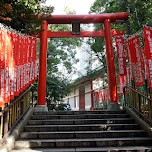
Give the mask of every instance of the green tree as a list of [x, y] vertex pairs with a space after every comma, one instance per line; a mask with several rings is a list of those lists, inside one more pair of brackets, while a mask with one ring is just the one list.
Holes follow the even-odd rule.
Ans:
[[[71, 80], [72, 76], [75, 72], [76, 68], [75, 70], [74, 66], [79, 60], [75, 58], [76, 52], [76, 48], [80, 46], [81, 44], [81, 39], [79, 38], [74, 38], [76, 39], [70, 38], [55, 38], [53, 39], [49, 39], [48, 42], [47, 62], [47, 97], [49, 100], [49, 102], [56, 101], [62, 101], [63, 97], [65, 97], [71, 90], [73, 85], [71, 85]], [[71, 31], [71, 25], [63, 25], [58, 24], [54, 25], [50, 25], [49, 27], [49, 30], [54, 31]], [[75, 12], [68, 8], [67, 10], [66, 8], [66, 13], [74, 14]]]
[[47, 76], [47, 86], [51, 86], [52, 87], [47, 87], [47, 95], [46, 95], [47, 97], [48, 105], [51, 103], [58, 103], [59, 101], [62, 102], [63, 98], [64, 97], [70, 93], [73, 87], [73, 84], [70, 83], [68, 79], [62, 78], [58, 76]]
[[[131, 31], [132, 33], [136, 33], [137, 31], [141, 30], [143, 25], [147, 25], [151, 26], [152, 24], [151, 18], [152, 12], [151, 7], [152, 9], [152, 5], [151, 1], [147, 0], [138, 0], [134, 1], [130, 0], [96, 0], [90, 9], [90, 13], [96, 13], [98, 14], [103, 13], [107, 13], [124, 12], [128, 12], [130, 13], [129, 20], [131, 24]], [[112, 25], [115, 27], [119, 28], [119, 25]]]
[[48, 98], [50, 102], [55, 101], [62, 101], [62, 98], [66, 96], [71, 90], [71, 88], [72, 88], [70, 84], [72, 75], [75, 73], [75, 69], [73, 65], [78, 62], [78, 59], [75, 58], [76, 50], [75, 52], [76, 47], [80, 45], [80, 40], [78, 39], [64, 38], [61, 38], [57, 39], [53, 39], [49, 40], [48, 44], [47, 61], [47, 98]]
[[[129, 19], [131, 27], [131, 32], [132, 34], [142, 30], [143, 25], [147, 25], [152, 26], [152, 22], [150, 18], [152, 15], [152, 3], [148, 0], [138, 0], [134, 1], [130, 0], [96, 0], [90, 9], [90, 13], [100, 14], [105, 13], [125, 12], [129, 12], [130, 14]], [[105, 43], [103, 38], [93, 38], [93, 40], [89, 41], [88, 44], [90, 44], [92, 50], [96, 55], [104, 66], [106, 66], [104, 48]], [[119, 29], [124, 30], [128, 35], [127, 31], [127, 27], [126, 24], [121, 24], [123, 25], [117, 24], [112, 24], [111, 27], [116, 29], [119, 30]], [[94, 27], [95, 30], [97, 30], [101, 29], [101, 25], [99, 24], [95, 24]]]
[[[51, 75], [57, 74], [61, 66], [65, 68], [65, 70], [63, 71], [66, 75], [67, 77], [71, 73], [75, 72], [74, 66], [73, 65], [77, 63], [79, 60], [75, 58], [76, 52], [76, 48], [80, 46], [81, 44], [81, 39], [79, 38], [74, 38], [76, 39], [70, 38], [55, 38], [53, 39], [49, 39], [48, 44], [48, 54], [47, 52], [48, 60], [48, 74]], [[52, 31], [71, 31], [71, 29], [70, 25], [52, 25], [48, 28]]]
[[[43, 16], [39, 18], [38, 17], [39, 14], [51, 14], [53, 11], [54, 7], [50, 6], [41, 7], [41, 1], [39, 0], [11, 0], [5, 1], [7, 0], [3, 0], [1, 1], [0, 2], [0, 22], [5, 24], [15, 29], [24, 33], [30, 34], [36, 31], [36, 30], [40, 31], [40, 26], [42, 22], [42, 18]], [[44, 0], [43, 1], [44, 3]]]

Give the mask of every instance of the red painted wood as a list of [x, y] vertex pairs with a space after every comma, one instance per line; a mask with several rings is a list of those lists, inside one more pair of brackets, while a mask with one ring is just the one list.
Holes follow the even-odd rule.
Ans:
[[103, 37], [104, 36], [104, 32], [101, 30], [99, 31], [81, 31], [79, 35], [73, 35], [71, 31], [59, 32], [48, 31], [48, 37], [51, 38], [66, 38], [70, 37], [70, 38], [85, 37]]
[[[70, 38], [85, 37], [104, 37], [104, 32], [103, 30], [99, 30], [97, 31], [81, 31], [79, 35], [73, 35], [71, 31], [67, 31], [61, 32], [63, 31], [58, 32], [58, 31], [56, 32], [52, 31], [48, 31], [47, 33], [47, 37], [50, 38], [65, 38], [72, 37]], [[114, 30], [116, 29], [112, 29], [111, 32], [112, 32], [112, 36], [121, 35], [125, 34], [123, 33], [125, 32], [120, 30], [118, 31]], [[37, 36], [39, 39], [40, 35], [40, 34], [38, 34]]]
[[48, 16], [43, 15], [42, 17], [46, 17], [48, 19], [46, 19], [49, 25], [50, 24], [72, 24], [74, 22], [78, 22], [86, 24], [91, 23], [103, 23], [106, 19], [110, 19], [110, 22], [115, 22], [117, 20], [127, 20], [128, 18], [129, 13], [127, 12], [120, 12], [118, 13], [96, 14], [79, 15], [74, 15], [76, 14], [70, 15], [52, 15], [50, 16], [46, 15]]
[[85, 110], [85, 85], [84, 84], [80, 84], [79, 87], [79, 109], [80, 111]]
[[91, 80], [90, 84], [91, 94], [91, 105], [90, 110], [94, 110], [94, 105], [95, 107], [94, 103], [93, 92], [93, 82]]
[[112, 42], [112, 35], [110, 31], [111, 31], [111, 28], [110, 21], [108, 18], [106, 21], [105, 19], [104, 25], [105, 37], [106, 53], [107, 68], [108, 72], [108, 79], [109, 85], [110, 99], [112, 103], [117, 103], [117, 94], [116, 79], [115, 67], [114, 58], [114, 54]]
[[47, 70], [46, 72], [47, 68], [47, 36], [48, 24], [46, 20], [44, 20], [41, 27], [42, 27], [43, 30], [40, 35], [40, 52], [39, 67], [39, 74], [38, 89], [38, 103], [36, 104], [41, 105], [45, 105], [46, 103], [46, 98], [45, 100], [46, 94], [46, 80]]
[[[104, 31], [102, 30], [98, 30], [100, 31], [81, 31], [79, 35], [73, 35], [71, 31], [58, 32], [48, 31], [48, 38], [68, 38], [68, 37], [72, 38], [83, 37], [104, 37]], [[123, 33], [125, 32], [121, 31], [112, 30], [112, 36], [120, 35], [125, 34]]]

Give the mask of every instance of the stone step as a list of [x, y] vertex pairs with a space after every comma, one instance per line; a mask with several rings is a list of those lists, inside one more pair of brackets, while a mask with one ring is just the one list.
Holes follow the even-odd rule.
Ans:
[[[82, 148], [36, 148], [32, 149], [28, 148], [27, 149], [23, 149], [22, 148], [22, 152], [123, 152], [121, 151], [126, 152], [151, 152], [152, 150], [152, 146], [129, 146], [125, 147], [94, 147], [90, 148], [86, 147]], [[21, 151], [19, 148], [18, 150], [16, 149], [11, 151], [12, 152], [19, 152]]]
[[104, 124], [115, 123], [113, 124], [118, 123], [134, 123], [134, 119], [130, 118], [109, 118], [105, 119], [61, 119], [45, 120], [28, 120], [28, 124], [31, 125], [50, 125], [48, 124], [53, 125], [71, 125], [86, 124], [102, 124], [102, 123]]
[[127, 130], [132, 129], [136, 130], [140, 129], [140, 126], [137, 124], [87, 124], [85, 125], [28, 125], [24, 127], [24, 131], [36, 132], [51, 131], [79, 131], [97, 131], [114, 130]]
[[42, 116], [36, 115], [32, 115], [30, 119], [35, 120], [45, 120], [60, 119], [98, 119], [113, 118], [127, 118], [130, 116], [127, 114], [80, 114], [82, 115], [78, 114], [80, 115], [40, 115]]
[[114, 111], [102, 110], [96, 110], [92, 111], [56, 111], [42, 112], [33, 112], [34, 115], [72, 115], [75, 114], [73, 115], [88, 114], [122, 114], [126, 113], [125, 110]]
[[23, 139], [64, 139], [81, 138], [79, 139], [88, 138], [113, 138], [122, 137], [120, 138], [129, 137], [143, 137], [147, 135], [144, 130], [121, 130], [113, 131], [109, 130], [111, 131], [76, 131], [60, 132], [23, 132], [20, 134], [20, 138]]
[[150, 146], [152, 142], [152, 138], [148, 137], [132, 137], [130, 138], [101, 138], [83, 139], [45, 139], [44, 141], [44, 139], [20, 140], [15, 142], [15, 145], [16, 149], [27, 148], [75, 148], [92, 147], [110, 147], [115, 146], [113, 147], [121, 146], [119, 147], [128, 146]]

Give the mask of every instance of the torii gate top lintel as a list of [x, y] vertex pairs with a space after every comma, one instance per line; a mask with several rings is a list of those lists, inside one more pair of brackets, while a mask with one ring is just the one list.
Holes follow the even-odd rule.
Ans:
[[50, 17], [46, 16], [46, 20], [48, 23], [49, 24], [72, 24], [74, 22], [79, 22], [83, 24], [94, 23], [102, 23], [107, 19], [109, 19], [111, 23], [116, 21], [117, 20], [128, 20], [129, 13], [127, 12], [120, 12], [118, 13], [111, 13], [99, 14], [95, 14], [79, 15], [74, 14], [70, 15], [51, 15]]

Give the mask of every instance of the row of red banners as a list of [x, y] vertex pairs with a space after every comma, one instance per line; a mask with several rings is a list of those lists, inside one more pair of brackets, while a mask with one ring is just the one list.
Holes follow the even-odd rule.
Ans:
[[105, 89], [96, 91], [93, 92], [94, 102], [100, 102], [100, 103], [105, 101], [109, 101], [110, 99], [109, 93], [109, 89]]
[[37, 38], [21, 34], [17, 32], [7, 30], [4, 28], [0, 28], [0, 107], [3, 107], [5, 103], [9, 103], [12, 100], [22, 92], [31, 84], [37, 79], [37, 75], [38, 69], [36, 57], [36, 48]]
[[[121, 95], [123, 93], [122, 90], [123, 86], [124, 86], [132, 80], [135, 79], [136, 86], [142, 86], [146, 77], [148, 80], [150, 89], [152, 90], [152, 30], [150, 27], [144, 26], [143, 33], [144, 45], [145, 46], [141, 48], [140, 43], [140, 39], [138, 34], [136, 34], [126, 40], [125, 44], [124, 41], [124, 36], [118, 36], [115, 38], [117, 54], [118, 58], [119, 70], [119, 75], [120, 91]], [[127, 56], [129, 65], [127, 68], [126, 65], [126, 58]], [[126, 50], [126, 54], [125, 55], [125, 50]], [[126, 46], [126, 49], [125, 48], [124, 46]], [[128, 81], [126, 80], [127, 78], [128, 80]]]

